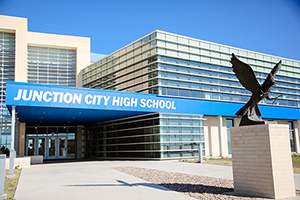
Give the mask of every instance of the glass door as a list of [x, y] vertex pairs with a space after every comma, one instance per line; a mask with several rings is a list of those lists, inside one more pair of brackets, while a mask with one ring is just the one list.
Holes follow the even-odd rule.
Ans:
[[28, 156], [34, 156], [35, 154], [35, 138], [27, 138], [26, 154]]
[[61, 158], [66, 158], [67, 154], [66, 150], [67, 150], [66, 146], [67, 147], [66, 141], [67, 142], [65, 135], [64, 137], [58, 137], [58, 145], [59, 147], [58, 152], [59, 150], [58, 155], [58, 157]]
[[76, 147], [75, 142], [76, 144], [75, 135], [75, 127], [56, 127], [26, 127], [26, 139], [25, 150], [26, 156], [43, 156], [43, 159], [64, 159], [75, 158]]
[[46, 143], [46, 138], [38, 138], [38, 141], [37, 148], [38, 146], [37, 155], [42, 155], [45, 160], [46, 156], [46, 146], [45, 141]]
[[56, 158], [56, 137], [49, 137], [48, 140], [48, 149], [47, 147], [48, 151], [48, 157], [49, 159], [54, 158]]

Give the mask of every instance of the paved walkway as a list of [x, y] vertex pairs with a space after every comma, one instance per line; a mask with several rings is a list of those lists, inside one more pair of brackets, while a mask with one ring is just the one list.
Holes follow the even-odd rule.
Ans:
[[[128, 199], [133, 200], [151, 199], [152, 200], [161, 199], [184, 200], [194, 200], [194, 198], [178, 193], [157, 185], [126, 174], [112, 169], [114, 167], [129, 166], [183, 173], [205, 176], [227, 179], [232, 179], [232, 167], [202, 164], [183, 163], [176, 161], [87, 161], [85, 162], [73, 162], [50, 164], [34, 165], [29, 168], [22, 170], [20, 180], [15, 195], [15, 199], [20, 200], [51, 200], [55, 199], [58, 200], [62, 199], [66, 200], [89, 199], [112, 200]], [[296, 188], [300, 190], [300, 175], [296, 174], [295, 177]]]

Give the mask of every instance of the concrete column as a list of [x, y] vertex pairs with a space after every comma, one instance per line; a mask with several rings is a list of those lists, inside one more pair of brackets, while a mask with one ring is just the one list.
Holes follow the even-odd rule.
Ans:
[[15, 140], [14, 145], [16, 153], [16, 156], [20, 155], [19, 154], [19, 144], [18, 146], [19, 142], [20, 132], [20, 127], [19, 118], [17, 116], [17, 112], [16, 112], [15, 116], [16, 114], [15, 129]]
[[5, 168], [6, 156], [5, 154], [1, 154], [0, 157], [0, 199], [7, 199], [7, 194], [4, 194], [4, 190], [5, 176]]
[[14, 170], [14, 164], [15, 152], [14, 148], [15, 136], [15, 122], [16, 118], [15, 113], [15, 107], [17, 106], [12, 106], [11, 121], [11, 141], [10, 158], [9, 169], [9, 173], [7, 177], [11, 178], [15, 177]]
[[19, 128], [20, 126], [19, 137], [19, 156], [21, 157], [25, 156], [25, 135], [26, 127], [26, 123], [20, 123]]
[[208, 132], [208, 127], [206, 126], [204, 126], [204, 132], [205, 148], [205, 155], [203, 156], [210, 157], [211, 155], [211, 137], [209, 133]]
[[198, 148], [198, 152], [199, 156], [198, 154], [199, 160], [199, 161], [197, 162], [202, 163], [203, 159], [203, 146], [202, 145], [204, 144], [200, 143], [199, 142]]
[[219, 142], [220, 156], [224, 156], [224, 152], [223, 137], [223, 129], [222, 116], [219, 115], [218, 118], [218, 126], [219, 138]]
[[76, 132], [76, 158], [78, 159], [82, 159], [82, 134], [83, 126], [78, 125], [76, 128], [77, 129]]
[[300, 135], [299, 137], [300, 131], [300, 120], [298, 120], [294, 122], [294, 133], [295, 139], [294, 137], [295, 145], [295, 149], [296, 153], [300, 153], [300, 140], [299, 142]]

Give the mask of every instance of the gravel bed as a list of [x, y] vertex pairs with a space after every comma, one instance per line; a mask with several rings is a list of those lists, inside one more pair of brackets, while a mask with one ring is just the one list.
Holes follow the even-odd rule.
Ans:
[[224, 194], [227, 193], [231, 193], [234, 191], [233, 186], [233, 182], [234, 181], [230, 180], [208, 177], [178, 173], [169, 172], [150, 169], [139, 168], [131, 167], [116, 167], [112, 169], [114, 169], [139, 178], [156, 184], [192, 197], [198, 199], [239, 199], [260, 200], [264, 198], [260, 198], [241, 196], [235, 196], [231, 194]]

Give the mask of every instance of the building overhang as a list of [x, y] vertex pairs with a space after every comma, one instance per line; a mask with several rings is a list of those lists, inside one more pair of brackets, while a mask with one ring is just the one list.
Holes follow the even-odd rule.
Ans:
[[[164, 97], [152, 94], [138, 93], [118, 91], [84, 88], [37, 84], [13, 82], [8, 81], [6, 84], [6, 105], [11, 112], [12, 106], [16, 106], [16, 112], [20, 122], [35, 125], [82, 125], [128, 117], [159, 112], [166, 113], [199, 114], [210, 116], [216, 116], [221, 115], [227, 117], [235, 117], [234, 113], [244, 104], [242, 103], [224, 102], [208, 100], [204, 100], [180, 98]], [[263, 118], [274, 119], [278, 119], [295, 120], [299, 119], [300, 113], [300, 109], [297, 108], [263, 105], [258, 106], [263, 114]]]
[[160, 97], [156, 95], [150, 94], [116, 91], [96, 89], [60, 86], [12, 82], [7, 82], [6, 105], [11, 112], [11, 106], [16, 106], [17, 117], [21, 123], [47, 125], [51, 124], [82, 125], [139, 115], [159, 112], [174, 113], [182, 113], [199, 114], [193, 107], [197, 107], [198, 101], [174, 98]]

